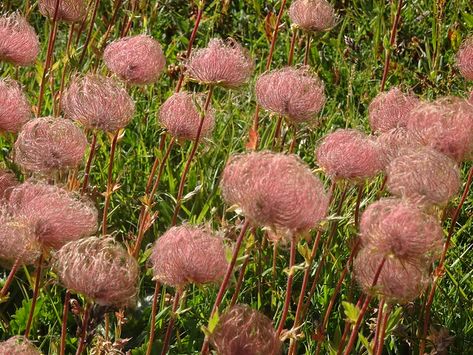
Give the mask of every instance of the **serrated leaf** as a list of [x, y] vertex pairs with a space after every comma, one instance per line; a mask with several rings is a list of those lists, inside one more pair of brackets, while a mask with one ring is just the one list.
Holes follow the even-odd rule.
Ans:
[[355, 305], [349, 302], [343, 301], [342, 304], [344, 308], [344, 312], [348, 320], [352, 323], [356, 323], [357, 320], [360, 312], [360, 309]]
[[369, 355], [372, 355], [373, 353], [373, 349], [369, 341], [364, 336], [360, 330], [358, 336], [361, 341], [363, 345], [367, 350]]

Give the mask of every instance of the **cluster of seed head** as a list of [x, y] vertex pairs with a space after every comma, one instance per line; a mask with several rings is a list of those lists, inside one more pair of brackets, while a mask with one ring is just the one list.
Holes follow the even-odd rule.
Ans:
[[228, 161], [223, 173], [221, 181], [222, 194], [226, 202], [231, 205], [238, 205], [244, 215], [257, 225], [269, 227], [282, 237], [292, 237], [294, 234], [312, 229], [325, 217], [328, 206], [329, 197], [324, 190], [323, 184], [317, 177], [313, 175], [309, 167], [294, 155], [266, 152], [253, 152], [234, 156]]
[[100, 305], [105, 306], [125, 307], [134, 305], [138, 291], [139, 273], [138, 263], [126, 250], [125, 248], [111, 238], [106, 237], [102, 238], [90, 237], [68, 243], [55, 253], [53, 266], [61, 282], [65, 287], [83, 295]]
[[413, 95], [403, 93], [399, 88], [395, 87], [388, 91], [380, 93], [371, 103], [369, 106], [369, 120], [371, 128], [373, 132], [385, 132], [398, 127], [405, 127], [407, 124], [407, 117], [409, 112], [419, 103], [419, 99]]
[[187, 225], [172, 227], [161, 236], [155, 243], [150, 260], [153, 268], [154, 278], [161, 283], [178, 288], [182, 288], [189, 284], [205, 284], [219, 281], [225, 274], [228, 264], [225, 255], [225, 251], [223, 242], [221, 238], [214, 236], [210, 230], [199, 227]]
[[66, 117], [79, 122], [89, 129], [98, 129], [109, 132], [124, 128], [131, 120], [134, 114], [135, 106], [133, 101], [125, 89], [114, 79], [94, 74], [87, 74], [83, 77], [76, 77], [72, 82], [66, 91], [63, 98], [63, 109]]
[[19, 184], [19, 183], [15, 175], [11, 171], [3, 169], [0, 168], [0, 203], [4, 202], [9, 199], [10, 194], [13, 188]]
[[20, 132], [14, 145], [14, 162], [25, 171], [41, 173], [46, 175], [67, 169], [78, 167], [82, 162], [87, 146], [87, 139], [83, 131], [71, 121], [66, 119], [50, 117], [44, 117], [31, 120], [25, 124]]
[[456, 59], [456, 63], [459, 70], [461, 74], [465, 79], [469, 80], [473, 80], [473, 37], [471, 36], [466, 38], [460, 47], [457, 53]]
[[5, 341], [0, 342], [0, 354], [9, 355], [41, 355], [41, 352], [26, 338], [22, 336], [14, 336]]
[[39, 0], [39, 10], [42, 15], [52, 19], [57, 18], [55, 19], [59, 21], [72, 22], [76, 22], [80, 21], [84, 19], [87, 13], [87, 9], [86, 5], [85, 0], [60, 0], [59, 5], [56, 12], [56, 6], [59, 0]]
[[154, 83], [158, 78], [165, 67], [166, 61], [162, 48], [158, 41], [147, 35], [137, 35], [122, 38], [111, 43], [106, 47], [103, 56], [105, 63], [110, 70], [128, 83], [141, 85]]
[[73, 192], [70, 192], [60, 187], [51, 185], [41, 182], [27, 181], [12, 190], [9, 201], [9, 205], [12, 212], [15, 216], [31, 225], [36, 236], [43, 246], [49, 248], [58, 249], [70, 241], [76, 240], [94, 233], [97, 228], [98, 212], [91, 202]]
[[292, 23], [296, 26], [307, 31], [324, 31], [333, 27], [336, 21], [336, 17], [334, 9], [328, 1], [324, 0], [294, 0], [289, 9], [289, 16]]
[[386, 166], [394, 159], [400, 156], [407, 151], [405, 149], [416, 149], [421, 147], [424, 145], [420, 136], [416, 131], [409, 130], [405, 127], [397, 127], [385, 132], [384, 132], [377, 136], [376, 140], [381, 147]]
[[21, 128], [31, 117], [31, 110], [30, 105], [20, 85], [15, 81], [11, 79], [0, 79], [0, 131], [13, 132], [18, 132]]
[[428, 147], [411, 149], [404, 152], [398, 157], [390, 162], [386, 169], [387, 177], [386, 187], [391, 194], [408, 199], [419, 204], [426, 205], [445, 205], [458, 192], [461, 183], [460, 176], [460, 172], [456, 162], [445, 155]]
[[316, 151], [317, 161], [319, 165], [331, 179], [337, 180], [342, 179], [357, 181], [374, 177], [377, 173], [383, 169], [385, 161], [382, 148], [375, 140], [360, 131], [351, 129], [339, 129], [334, 132], [327, 135], [323, 138], [322, 142]]
[[211, 39], [207, 47], [193, 51], [192, 55], [187, 62], [187, 73], [190, 78], [204, 84], [217, 85], [228, 88], [236, 88], [246, 83], [252, 74], [254, 69], [254, 63], [249, 54], [240, 44], [233, 40], [224, 41], [220, 39]]
[[10, 14], [5, 14], [0, 17], [0, 61], [6, 61], [18, 66], [27, 66], [34, 63], [38, 55], [40, 49], [37, 35], [34, 29], [23, 16], [15, 12]]
[[324, 85], [317, 75], [312, 72], [308, 66], [298, 68], [288, 67], [281, 69], [271, 71], [259, 77], [256, 83], [256, 97], [259, 104], [266, 109], [284, 116], [292, 123], [299, 123], [311, 120], [322, 108], [325, 102]]
[[235, 305], [228, 310], [220, 317], [217, 325], [210, 338], [210, 342], [219, 355], [249, 354], [254, 355], [261, 354], [274, 355], [281, 354], [281, 343], [275, 331], [271, 320], [263, 314], [246, 305]]
[[214, 113], [211, 107], [203, 115], [203, 97], [198, 95], [185, 92], [180, 92], [174, 94], [165, 101], [161, 107], [159, 114], [159, 121], [163, 127], [165, 127], [172, 136], [179, 139], [188, 140], [195, 140], [198, 134], [199, 127], [203, 117], [203, 121], [201, 129], [200, 137], [207, 137], [211, 135], [214, 127]]

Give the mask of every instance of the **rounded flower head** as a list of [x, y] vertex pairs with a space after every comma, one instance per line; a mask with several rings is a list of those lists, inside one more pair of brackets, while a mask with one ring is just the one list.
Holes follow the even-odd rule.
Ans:
[[[87, 11], [85, 0], [61, 0], [59, 4], [57, 15], [57, 20], [61, 21], [70, 22], [77, 22], [82, 20], [85, 18]], [[39, 10], [43, 16], [53, 19], [55, 14], [56, 8], [57, 0], [39, 0]]]
[[408, 199], [417, 203], [424, 204], [444, 205], [458, 192], [461, 182], [459, 168], [453, 160], [441, 153], [426, 147], [410, 150], [393, 160], [387, 167], [387, 178], [386, 187], [391, 194]]
[[471, 36], [466, 38], [460, 47], [457, 53], [456, 59], [456, 63], [459, 70], [461, 74], [465, 79], [469, 80], [473, 80], [473, 37]]
[[66, 169], [75, 168], [80, 165], [83, 159], [87, 145], [87, 139], [83, 131], [71, 121], [66, 119], [49, 117], [44, 117], [31, 120], [23, 126], [18, 136], [14, 146], [14, 162], [25, 171], [49, 174]]
[[305, 66], [298, 68], [288, 67], [266, 73], [259, 77], [256, 83], [256, 97], [259, 104], [266, 109], [285, 116], [290, 122], [299, 123], [313, 119], [315, 115], [319, 113], [325, 102], [324, 85], [322, 81], [311, 71], [309, 67]]
[[89, 129], [98, 129], [109, 132], [124, 128], [131, 120], [133, 116], [135, 108], [133, 101], [124, 88], [114, 79], [94, 74], [87, 74], [81, 78], [77, 77], [73, 80], [63, 97], [63, 109], [66, 117], [79, 122]]
[[9, 199], [10, 194], [13, 188], [20, 184], [19, 183], [15, 176], [11, 171], [3, 169], [0, 168], [0, 203], [5, 201]]
[[104, 60], [109, 70], [116, 74], [122, 79], [132, 84], [136, 84], [141, 85], [154, 83], [158, 78], [165, 67], [166, 61], [161, 46], [158, 41], [147, 35], [139, 35], [135, 36], [130, 36], [122, 38], [111, 43], [105, 48], [104, 55]]
[[283, 236], [289, 236], [312, 229], [325, 217], [327, 211], [329, 197], [325, 191], [322, 183], [301, 160], [294, 155], [286, 155], [281, 153], [261, 152], [253, 152], [234, 156], [228, 161], [222, 175], [221, 184], [223, 197], [228, 204], [239, 206], [247, 218], [257, 225], [270, 227]]
[[329, 177], [333, 179], [362, 180], [374, 177], [384, 166], [384, 159], [381, 146], [374, 140], [360, 131], [349, 129], [339, 129], [325, 136], [322, 141], [316, 152], [317, 160], [318, 163]]
[[394, 159], [402, 155], [409, 148], [413, 149], [422, 147], [423, 145], [422, 139], [416, 131], [411, 131], [404, 127], [398, 127], [382, 133], [376, 138], [378, 143], [383, 151], [386, 166]]
[[41, 352], [26, 338], [22, 336], [14, 336], [5, 341], [0, 342], [0, 354], [11, 355], [41, 355]]
[[[179, 139], [192, 140], [196, 139], [202, 115], [201, 111], [204, 105], [202, 97], [186, 92], [180, 92], [174, 94], [165, 101], [161, 107], [159, 114], [159, 120], [163, 127], [165, 127], [172, 136]], [[214, 115], [213, 111], [210, 107], [206, 112], [201, 131], [200, 137], [206, 137], [210, 136], [214, 127]]]
[[16, 81], [9, 79], [0, 79], [0, 131], [14, 132], [18, 132], [21, 128], [31, 117], [31, 110], [30, 105], [20, 85]]
[[405, 261], [420, 260], [420, 259], [431, 260], [439, 256], [443, 245], [443, 231], [438, 222], [434, 217], [425, 213], [415, 205], [405, 201], [390, 198], [386, 198], [373, 203], [367, 207], [362, 216], [360, 226], [360, 233], [363, 246], [375, 250], [378, 254], [401, 259]]
[[371, 128], [373, 132], [385, 132], [398, 127], [405, 127], [407, 124], [407, 115], [419, 102], [418, 98], [413, 95], [405, 94], [395, 87], [386, 92], [382, 92], [375, 97], [369, 106], [369, 120]]
[[430, 282], [429, 271], [422, 262], [416, 261], [406, 261], [402, 259], [387, 257], [374, 287], [372, 287], [376, 275], [385, 256], [369, 248], [362, 248], [354, 261], [353, 270], [357, 281], [365, 293], [370, 295], [384, 297], [388, 303], [407, 303], [420, 296], [420, 295]]
[[53, 267], [56, 271], [61, 283], [67, 288], [83, 295], [98, 304], [104, 306], [125, 307], [134, 305], [138, 291], [139, 273], [139, 266], [135, 259], [129, 255], [125, 248], [111, 238], [88, 237], [80, 240], [72, 241], [65, 245], [55, 254]]
[[160, 282], [177, 288], [181, 288], [191, 283], [200, 284], [210, 283], [219, 281], [224, 275], [227, 268], [227, 264], [224, 247], [222, 239], [217, 237], [209, 230], [203, 228], [187, 225], [183, 225], [176, 227], [172, 227], [159, 238], [154, 245], [150, 259], [153, 267], [154, 278]]
[[207, 47], [193, 51], [187, 63], [188, 74], [190, 78], [204, 84], [215, 85], [230, 88], [236, 88], [246, 83], [252, 74], [254, 69], [254, 63], [245, 49], [232, 39], [225, 42], [219, 39], [211, 39]]
[[28, 66], [34, 63], [38, 55], [40, 49], [37, 35], [34, 29], [23, 16], [16, 12], [8, 15], [7, 14], [0, 16], [0, 61], [6, 61], [18, 66]]
[[330, 29], [335, 25], [336, 19], [334, 8], [332, 6], [327, 0], [294, 0], [289, 9], [289, 16], [293, 24], [302, 29], [309, 31], [324, 31]]
[[417, 131], [421, 138], [426, 144], [458, 161], [470, 160], [473, 156], [473, 105], [465, 100], [454, 98], [444, 98], [433, 102], [429, 102], [421, 103], [409, 113], [407, 128], [413, 131]]
[[228, 310], [220, 317], [217, 325], [210, 338], [210, 342], [219, 355], [233, 355], [237, 354], [254, 355], [274, 355], [281, 354], [281, 343], [275, 331], [271, 320], [263, 314], [246, 305], [235, 305]]
[[97, 228], [98, 211], [90, 201], [72, 192], [70, 192], [59, 187], [39, 182], [31, 182], [27, 181], [12, 190], [9, 202], [12, 212], [15, 216], [28, 222], [34, 230], [36, 236], [43, 245], [54, 249], [58, 249], [70, 241], [94, 234]]

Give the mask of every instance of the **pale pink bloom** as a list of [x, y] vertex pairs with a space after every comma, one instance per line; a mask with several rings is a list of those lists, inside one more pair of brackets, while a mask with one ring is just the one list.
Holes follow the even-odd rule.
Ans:
[[139, 267], [137, 261], [129, 254], [125, 248], [110, 237], [90, 237], [73, 241], [65, 245], [55, 253], [53, 267], [64, 287], [81, 294], [98, 304], [104, 306], [125, 307], [134, 306], [138, 292], [139, 274]]
[[0, 342], [0, 354], [3, 355], [41, 355], [41, 352], [26, 338], [22, 336], [14, 336], [5, 341]]
[[11, 79], [0, 79], [0, 131], [14, 132], [18, 132], [21, 128], [31, 117], [31, 107], [20, 85], [15, 81]]
[[153, 269], [154, 279], [162, 283], [178, 288], [182, 288], [189, 284], [203, 284], [217, 282], [224, 276], [228, 265], [225, 254], [224, 244], [221, 238], [215, 236], [212, 231], [205, 228], [187, 225], [183, 225], [176, 227], [172, 227], [159, 238], [154, 245], [150, 259], [152, 264]]
[[305, 66], [298, 68], [288, 67], [266, 73], [259, 77], [256, 83], [256, 97], [259, 104], [264, 108], [284, 116], [291, 122], [295, 123], [299, 123], [312, 120], [320, 111], [325, 103], [324, 84], [318, 77], [309, 67]]
[[63, 104], [63, 110], [66, 117], [79, 122], [89, 129], [98, 129], [109, 132], [123, 128], [132, 120], [135, 109], [135, 104], [125, 89], [114, 79], [94, 74], [87, 74], [83, 77], [75, 77], [66, 91], [62, 100]]
[[66, 119], [50, 117], [42, 117], [31, 120], [23, 126], [18, 136], [14, 146], [14, 161], [22, 169], [29, 172], [46, 174], [50, 174], [59, 171], [78, 167], [82, 162], [87, 146], [87, 139], [83, 131], [71, 121]]
[[[204, 105], [204, 101], [202, 96], [185, 92], [180, 92], [174, 94], [163, 103], [159, 112], [159, 121], [163, 127], [165, 127], [172, 136], [179, 139], [192, 140], [196, 139], [199, 126], [201, 122], [203, 109]], [[209, 137], [213, 131], [214, 125], [214, 111], [210, 106], [205, 115], [201, 130], [200, 137]]]
[[[60, 0], [56, 19], [59, 21], [72, 22], [77, 22], [85, 19], [87, 13], [87, 9], [85, 0]], [[56, 8], [57, 0], [39, 0], [39, 10], [43, 16], [53, 19], [55, 12]]]
[[376, 139], [378, 143], [382, 148], [386, 166], [394, 159], [406, 152], [406, 149], [410, 148], [413, 149], [422, 147], [424, 145], [422, 140], [419, 134], [415, 131], [411, 131], [404, 127], [397, 127], [385, 132], [381, 133]]
[[216, 327], [212, 333], [210, 338], [210, 342], [219, 355], [234, 355], [238, 354], [253, 355], [274, 355], [281, 354], [281, 342], [276, 334], [274, 327], [270, 318], [246, 305], [235, 305], [226, 311], [219, 319]]
[[473, 35], [465, 39], [459, 49], [456, 56], [456, 64], [461, 74], [465, 79], [469, 80], [473, 80]]
[[293, 24], [302, 29], [309, 31], [324, 31], [333, 27], [336, 21], [336, 17], [334, 9], [328, 1], [324, 0], [296, 0], [291, 3], [289, 10], [289, 16]]
[[254, 63], [246, 50], [234, 40], [229, 40], [225, 41], [218, 39], [211, 39], [207, 47], [205, 48], [194, 50], [187, 62], [187, 68], [190, 78], [203, 84], [216, 85], [229, 88], [236, 88], [246, 83], [252, 74], [254, 69]]
[[339, 129], [325, 136], [316, 151], [317, 161], [319, 165], [330, 178], [335, 180], [344, 179], [357, 181], [372, 178], [383, 169], [385, 161], [382, 148], [375, 140], [360, 131], [352, 129]]
[[160, 43], [150, 36], [141, 34], [143, 35], [130, 36], [119, 39], [109, 44], [105, 49], [103, 58], [109, 70], [116, 74], [122, 79], [132, 84], [136, 84], [140, 85], [149, 84], [156, 82], [165, 67], [166, 61]]
[[386, 92], [382, 92], [375, 97], [369, 106], [369, 120], [371, 128], [373, 132], [385, 132], [398, 127], [405, 127], [407, 124], [407, 115], [415, 106], [419, 104], [419, 100], [416, 96], [409, 94], [405, 94], [398, 88], [396, 87]]
[[23, 16], [16, 12], [0, 16], [0, 61], [6, 61], [18, 66], [28, 66], [34, 64], [38, 55], [40, 48], [37, 35], [34, 29]]
[[13, 188], [20, 184], [16, 177], [11, 171], [3, 169], [0, 168], [0, 203], [5, 201], [8, 200], [8, 199]]
[[58, 249], [70, 241], [79, 239], [91, 235], [96, 232], [98, 223], [98, 212], [91, 201], [73, 192], [68, 191], [62, 188], [41, 182], [27, 181], [12, 190], [9, 201], [10, 210], [16, 217], [29, 223], [33, 228], [37, 238], [44, 246], [49, 248]]

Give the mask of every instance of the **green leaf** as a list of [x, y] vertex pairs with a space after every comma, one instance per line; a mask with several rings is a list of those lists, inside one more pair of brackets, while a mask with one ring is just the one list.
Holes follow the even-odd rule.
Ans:
[[363, 332], [359, 332], [358, 336], [361, 341], [363, 345], [367, 350], [369, 355], [371, 355], [373, 354], [373, 350], [371, 345], [369, 341], [367, 339], [362, 333]]
[[463, 12], [463, 17], [467, 26], [468, 27], [473, 28], [473, 15], [466, 12]]
[[348, 320], [352, 323], [356, 323], [357, 320], [360, 312], [360, 309], [355, 305], [349, 302], [343, 301], [342, 304], [344, 308], [344, 312]]
[[219, 316], [218, 309], [217, 309], [213, 316], [210, 318], [209, 323], [208, 329], [210, 332], [211, 333], [213, 332], [219, 321]]

